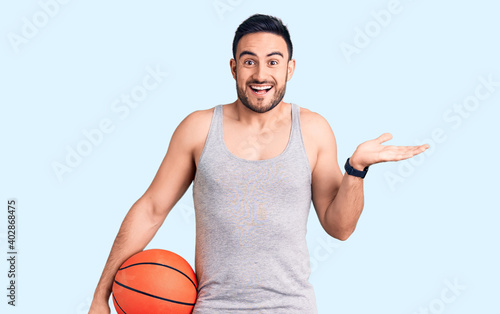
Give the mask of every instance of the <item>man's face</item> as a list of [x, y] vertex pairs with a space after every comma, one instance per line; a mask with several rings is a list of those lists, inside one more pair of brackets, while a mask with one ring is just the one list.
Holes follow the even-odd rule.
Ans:
[[295, 65], [295, 60], [288, 61], [288, 50], [285, 40], [280, 36], [274, 34], [263, 32], [244, 35], [238, 43], [236, 54], [236, 61], [232, 58], [230, 63], [232, 73], [236, 83], [238, 98], [246, 107], [255, 112], [262, 113], [269, 111], [279, 104], [282, 100], [284, 96], [286, 88], [286, 83], [291, 77], [293, 73]]

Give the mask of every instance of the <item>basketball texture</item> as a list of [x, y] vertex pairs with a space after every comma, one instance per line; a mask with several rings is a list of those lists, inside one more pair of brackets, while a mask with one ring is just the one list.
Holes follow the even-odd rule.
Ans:
[[118, 314], [161, 313], [191, 313], [197, 297], [197, 283], [195, 274], [189, 263], [180, 256], [170, 251], [159, 249], [150, 249], [135, 254], [123, 263], [116, 273], [112, 288], [113, 302]]

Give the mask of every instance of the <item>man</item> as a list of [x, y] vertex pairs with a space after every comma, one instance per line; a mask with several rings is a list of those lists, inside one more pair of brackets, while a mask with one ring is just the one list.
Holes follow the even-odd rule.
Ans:
[[309, 259], [305, 237], [308, 212], [312, 201], [322, 227], [331, 236], [344, 241], [353, 233], [363, 208], [363, 179], [370, 165], [381, 162], [403, 160], [425, 151], [429, 145], [413, 146], [386, 146], [381, 144], [393, 137], [387, 133], [359, 145], [345, 165], [346, 172], [343, 176], [338, 164], [335, 137], [326, 119], [319, 115], [295, 104], [283, 102], [287, 81], [291, 79], [295, 68], [295, 61], [292, 57], [293, 48], [287, 28], [275, 17], [257, 14], [250, 17], [238, 27], [233, 43], [233, 57], [230, 61], [230, 68], [236, 84], [238, 98], [233, 103], [193, 112], [180, 123], [172, 136], [167, 153], [152, 183], [144, 194], [132, 207], [124, 219], [95, 292], [90, 313], [109, 313], [108, 302], [114, 275], [121, 264], [130, 256], [144, 249], [155, 234], [170, 211], [192, 183], [196, 217], [196, 245], [195, 268], [198, 281], [198, 297], [193, 313], [317, 313], [314, 291], [308, 280], [310, 274]]

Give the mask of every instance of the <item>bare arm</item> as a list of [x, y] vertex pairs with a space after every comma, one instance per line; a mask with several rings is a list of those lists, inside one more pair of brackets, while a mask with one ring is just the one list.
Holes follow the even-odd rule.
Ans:
[[[122, 223], [117, 236], [115, 240], [96, 289], [95, 291], [90, 313], [93, 313], [96, 305], [107, 306], [111, 291], [113, 280], [116, 273], [121, 264], [132, 255], [143, 250], [153, 237], [164, 220], [159, 216], [155, 215], [152, 200], [146, 197], [142, 197], [135, 202], [127, 214]], [[100, 309], [97, 313], [102, 313]]]
[[328, 208], [326, 209], [324, 217], [324, 227], [327, 232], [338, 239], [344, 241], [353, 233], [364, 206], [363, 183], [363, 179], [349, 175], [345, 173], [342, 179], [340, 187], [335, 198]]
[[172, 208], [183, 195], [192, 182], [195, 171], [195, 165], [193, 157], [194, 140], [193, 135], [199, 124], [199, 112], [195, 111], [181, 122], [173, 134], [166, 154], [153, 181], [142, 197], [135, 202], [125, 217], [120, 228], [95, 291], [94, 296], [89, 313], [110, 313], [108, 303], [115, 274], [122, 263], [134, 254], [143, 250], [152, 239]]
[[[312, 175], [313, 202], [321, 224], [325, 231], [331, 236], [341, 240], [346, 240], [354, 231], [364, 206], [363, 179], [346, 174], [342, 175], [337, 160], [337, 154], [335, 137], [327, 121], [315, 113], [314, 123], [310, 123], [314, 128], [314, 134], [317, 134], [317, 145], [318, 149], [317, 162]], [[414, 146], [386, 146], [380, 144], [391, 139], [392, 135], [385, 133], [378, 138], [364, 142], [357, 147], [350, 160], [351, 166], [361, 171], [366, 167], [381, 162], [404, 160], [424, 151], [430, 146], [426, 145]]]

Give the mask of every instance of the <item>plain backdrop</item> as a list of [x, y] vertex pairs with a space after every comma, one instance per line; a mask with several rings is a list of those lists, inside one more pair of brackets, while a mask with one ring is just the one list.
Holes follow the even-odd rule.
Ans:
[[[1, 176], [0, 253], [0, 313], [86, 313], [115, 236], [127, 211], [149, 186], [167, 150], [174, 129], [191, 112], [233, 102], [237, 97], [229, 66], [233, 36], [238, 25], [255, 12], [279, 16], [290, 30], [297, 65], [293, 78], [288, 82], [285, 99], [320, 114], [327, 119], [337, 138], [339, 167], [343, 165], [359, 144], [389, 131], [394, 137], [387, 145], [431, 144], [429, 151], [411, 161], [373, 165], [365, 179], [365, 208], [354, 234], [344, 243], [331, 238], [322, 229], [312, 205], [308, 223], [308, 241], [312, 270], [310, 281], [314, 286], [319, 313], [357, 314], [362, 313], [406, 314], [421, 313], [498, 313], [500, 288], [498, 181], [500, 79], [499, 4], [488, 0], [449, 1], [411, 0], [314, 1], [207, 0], [201, 1], [33, 1], [0, 2], [0, 96]], [[195, 225], [191, 186], [173, 209], [148, 248], [164, 248], [178, 253], [194, 266]], [[7, 199], [17, 198], [17, 306], [7, 306]], [[87, 139], [98, 128], [103, 136]]]

